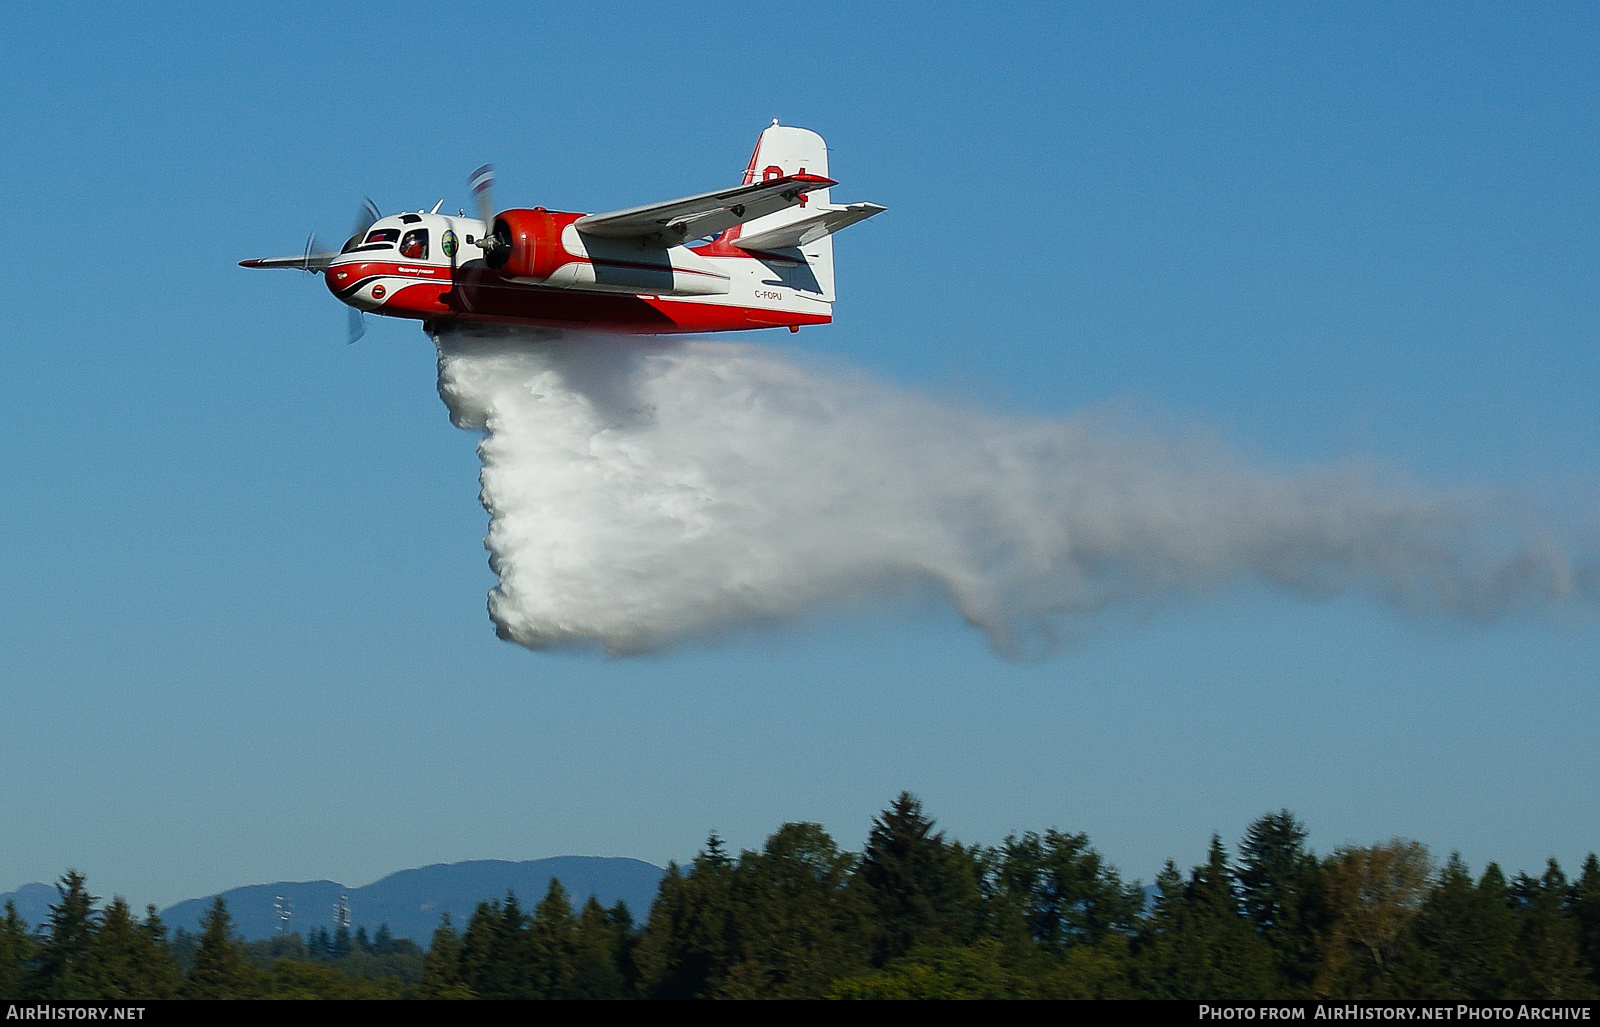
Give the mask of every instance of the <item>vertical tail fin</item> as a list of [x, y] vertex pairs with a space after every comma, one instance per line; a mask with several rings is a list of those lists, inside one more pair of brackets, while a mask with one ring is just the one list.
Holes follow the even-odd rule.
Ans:
[[801, 173], [828, 177], [826, 145], [819, 134], [805, 129], [780, 125], [776, 120], [762, 132], [745, 173], [744, 184]]
[[[761, 133], [744, 176], [745, 184], [802, 173], [828, 177], [828, 158], [826, 145], [819, 134], [805, 129], [779, 125], [776, 120]], [[727, 241], [737, 243], [739, 237], [751, 238], [794, 224], [814, 214], [819, 206], [826, 207], [830, 204], [829, 189], [822, 189], [807, 194], [807, 206], [790, 208], [749, 222], [731, 231]], [[830, 234], [798, 246], [810, 268], [823, 299], [830, 302], [835, 299], [832, 242]]]

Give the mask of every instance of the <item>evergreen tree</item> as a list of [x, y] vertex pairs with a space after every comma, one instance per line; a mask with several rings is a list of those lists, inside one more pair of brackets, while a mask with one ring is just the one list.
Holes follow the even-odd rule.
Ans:
[[486, 999], [523, 999], [540, 997], [533, 987], [532, 952], [528, 929], [528, 917], [521, 909], [514, 892], [508, 892], [506, 902], [479, 903], [462, 939], [462, 980], [478, 997]]
[[511, 982], [505, 972], [506, 945], [502, 937], [504, 920], [502, 906], [498, 899], [478, 903], [461, 937], [460, 973], [462, 982], [478, 996], [488, 998], [505, 998], [511, 992]]
[[874, 927], [873, 966], [882, 966], [918, 945], [965, 944], [977, 934], [981, 899], [978, 883], [980, 872], [976, 855], [955, 844], [946, 844], [942, 833], [933, 833], [934, 822], [924, 814], [919, 800], [905, 792], [875, 821], [856, 878], [864, 891]]
[[1304, 845], [1307, 835], [1303, 825], [1287, 810], [1265, 815], [1250, 825], [1240, 847], [1240, 864], [1237, 876], [1243, 912], [1273, 951], [1276, 963], [1289, 995], [1309, 995], [1316, 972], [1318, 943], [1325, 925], [1320, 862]]
[[462, 977], [462, 942], [452, 925], [447, 911], [442, 915], [440, 924], [433, 934], [424, 965], [423, 977], [420, 988], [421, 997], [431, 999], [468, 999], [476, 997]]
[[1579, 878], [1573, 883], [1568, 907], [1577, 926], [1580, 954], [1589, 968], [1591, 982], [1600, 989], [1600, 859], [1592, 851], [1585, 860]]
[[1483, 886], [1475, 885], [1458, 853], [1452, 853], [1419, 912], [1416, 923], [1416, 935], [1426, 962], [1426, 976], [1417, 989], [1421, 997], [1466, 1000], [1495, 1000], [1505, 996], [1508, 979], [1510, 953], [1515, 924], [1505, 898], [1502, 878], [1496, 886], [1498, 867], [1485, 873]]
[[570, 999], [611, 1000], [628, 997], [626, 980], [618, 965], [621, 946], [614, 924], [592, 894], [580, 913], [572, 936], [571, 971], [562, 997]]
[[170, 945], [170, 949], [179, 966], [180, 973], [186, 977], [188, 971], [192, 969], [195, 953], [198, 947], [198, 939], [179, 925], [173, 932]]
[[1497, 960], [1498, 980], [1502, 990], [1498, 997], [1509, 997], [1512, 977], [1511, 965], [1516, 941], [1517, 925], [1509, 884], [1497, 863], [1490, 862], [1477, 883], [1487, 922], [1490, 926], [1488, 953]]
[[181, 997], [191, 999], [228, 999], [256, 997], [261, 989], [260, 975], [247, 962], [244, 947], [233, 930], [230, 917], [223, 899], [219, 894], [201, 921], [202, 930], [192, 965], [181, 991]]
[[649, 997], [668, 999], [708, 998], [733, 962], [732, 934], [734, 914], [732, 892], [733, 870], [715, 833], [685, 874], [673, 863], [668, 866], [635, 955], [638, 962], [642, 988]]
[[1018, 910], [1032, 939], [1051, 952], [1060, 953], [1072, 945], [1097, 943], [1113, 931], [1130, 935], [1136, 930], [1144, 899], [1138, 885], [1124, 886], [1115, 869], [1104, 863], [1084, 834], [1066, 834], [1050, 829], [1042, 837], [1034, 832], [1008, 837], [994, 855], [992, 875], [998, 897]]
[[395, 951], [395, 944], [389, 926], [386, 921], [381, 923], [373, 937], [371, 949], [375, 955], [389, 955]]
[[745, 852], [739, 860], [734, 877], [733, 967], [717, 992], [725, 997], [824, 998], [833, 979], [865, 966], [867, 952], [861, 942], [863, 919], [859, 892], [848, 887], [855, 864], [854, 856], [840, 851], [831, 837], [817, 823], [785, 824], [769, 837], [761, 853]]
[[96, 926], [94, 904], [99, 899], [87, 893], [84, 876], [70, 869], [56, 885], [60, 901], [50, 906], [50, 915], [45, 925], [45, 936], [40, 946], [31, 979], [25, 988], [30, 997], [49, 1000], [66, 1001], [97, 998], [89, 975], [89, 961]]
[[34, 957], [35, 945], [27, 925], [18, 914], [13, 901], [7, 900], [4, 907], [4, 918], [0, 920], [0, 999], [15, 999], [23, 997], [27, 967]]
[[1155, 909], [1140, 939], [1135, 970], [1146, 997], [1177, 999], [1265, 999], [1277, 997], [1282, 988], [1274, 968], [1273, 952], [1240, 911], [1233, 873], [1227, 865], [1226, 852], [1219, 838], [1213, 835], [1206, 865], [1194, 868], [1187, 883], [1170, 861], [1157, 878], [1158, 892]]
[[155, 999], [169, 999], [178, 997], [184, 978], [174, 953], [167, 941], [167, 930], [154, 905], [148, 904], [144, 920], [136, 928], [133, 950], [134, 954], [134, 971], [143, 982], [144, 997]]
[[709, 868], [726, 868], [733, 862], [726, 854], [724, 841], [713, 828], [709, 835], [705, 846], [696, 861], [698, 865]]
[[1526, 999], [1568, 1000], [1600, 997], [1581, 954], [1579, 924], [1566, 910], [1571, 898], [1568, 883], [1556, 860], [1551, 858], [1541, 879], [1519, 874], [1511, 889], [1513, 904], [1518, 911], [1518, 931], [1512, 964], [1514, 997]]
[[136, 923], [126, 902], [118, 895], [104, 910], [85, 960], [86, 993], [98, 999], [143, 998], [135, 966]]
[[337, 960], [348, 956], [353, 952], [355, 947], [347, 925], [343, 923], [339, 923], [334, 933], [329, 953], [331, 958]]
[[546, 896], [536, 908], [529, 930], [531, 983], [534, 997], [550, 999], [564, 998], [572, 972], [575, 923], [568, 894], [557, 878], [552, 877]]
[[635, 928], [635, 921], [627, 904], [621, 899], [605, 911], [607, 928], [614, 947], [614, 963], [624, 982], [624, 992], [627, 997], [637, 996], [641, 974], [636, 958], [636, 951], [641, 940], [640, 932]]

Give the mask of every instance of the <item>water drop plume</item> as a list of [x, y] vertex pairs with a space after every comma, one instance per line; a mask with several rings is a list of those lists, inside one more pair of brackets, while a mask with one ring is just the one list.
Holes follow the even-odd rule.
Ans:
[[894, 596], [942, 595], [1005, 656], [1039, 655], [1119, 610], [1148, 610], [1173, 597], [1203, 596], [1239, 583], [1259, 583], [1307, 597], [1357, 590], [1402, 610], [1479, 620], [1595, 599], [1597, 575], [1530, 512], [1501, 494], [1431, 491], [1352, 463], [1282, 472], [1245, 460], [1201, 431], [1155, 427], [1099, 409], [1050, 420], [1000, 415], [945, 403], [757, 344], [453, 331], [439, 336], [439, 391], [458, 427], [482, 431], [482, 501], [491, 516], [486, 546], [499, 581], [488, 607], [500, 636], [533, 648], [589, 643], [621, 656], [717, 637], [731, 629]]

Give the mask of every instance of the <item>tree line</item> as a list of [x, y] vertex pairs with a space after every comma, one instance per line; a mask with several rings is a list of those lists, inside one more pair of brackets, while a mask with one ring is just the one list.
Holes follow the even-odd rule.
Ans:
[[0, 925], [0, 997], [21, 999], [300, 998], [622, 999], [631, 998], [1247, 998], [1591, 999], [1600, 997], [1600, 862], [1592, 852], [1571, 881], [1553, 858], [1541, 875], [1509, 878], [1492, 862], [1476, 877], [1455, 853], [1439, 866], [1421, 843], [1399, 839], [1317, 855], [1306, 846], [1306, 828], [1286, 810], [1251, 823], [1234, 856], [1213, 836], [1206, 862], [1183, 873], [1169, 860], [1150, 890], [1122, 879], [1081, 834], [1029, 831], [994, 846], [969, 846], [944, 837], [913, 796], [904, 793], [876, 819], [861, 853], [845, 851], [816, 823], [785, 823], [758, 850], [731, 854], [714, 834], [691, 862], [670, 865], [642, 925], [621, 902], [606, 910], [592, 897], [576, 911], [558, 880], [530, 912], [515, 895], [484, 901], [460, 929], [446, 915], [425, 949], [380, 929], [290, 934], [247, 944], [237, 937], [222, 899], [214, 901], [198, 935], [168, 931], [152, 906], [138, 919], [120, 897], [100, 909], [80, 874], [64, 874], [48, 921], [32, 933], [9, 904]]

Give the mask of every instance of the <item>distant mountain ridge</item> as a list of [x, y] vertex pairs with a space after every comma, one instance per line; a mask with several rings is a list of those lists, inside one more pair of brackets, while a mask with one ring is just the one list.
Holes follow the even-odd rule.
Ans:
[[[290, 916], [281, 929], [306, 936], [320, 927], [335, 931], [335, 906], [343, 894], [349, 907], [352, 932], [363, 925], [371, 936], [383, 922], [395, 938], [411, 938], [426, 947], [444, 912], [460, 930], [480, 902], [515, 894], [523, 909], [531, 911], [546, 894], [552, 877], [560, 880], [577, 909], [593, 894], [606, 908], [623, 900], [638, 922], [647, 916], [664, 870], [644, 861], [622, 857], [566, 856], [527, 861], [477, 860], [402, 870], [360, 888], [350, 888], [333, 881], [285, 882], [240, 887], [221, 892], [235, 927], [246, 940], [270, 939], [281, 927], [275, 903], [280, 896], [288, 900]], [[45, 920], [58, 896], [54, 886], [30, 883], [11, 893], [0, 894], [0, 905], [9, 899], [15, 902], [20, 916], [35, 928]], [[198, 933], [200, 919], [216, 895], [182, 901], [159, 913], [169, 928]]]
[[48, 918], [50, 905], [59, 901], [59, 894], [53, 886], [40, 883], [24, 884], [14, 892], [0, 894], [0, 910], [8, 900], [13, 903], [20, 918], [31, 927], [36, 927]]

